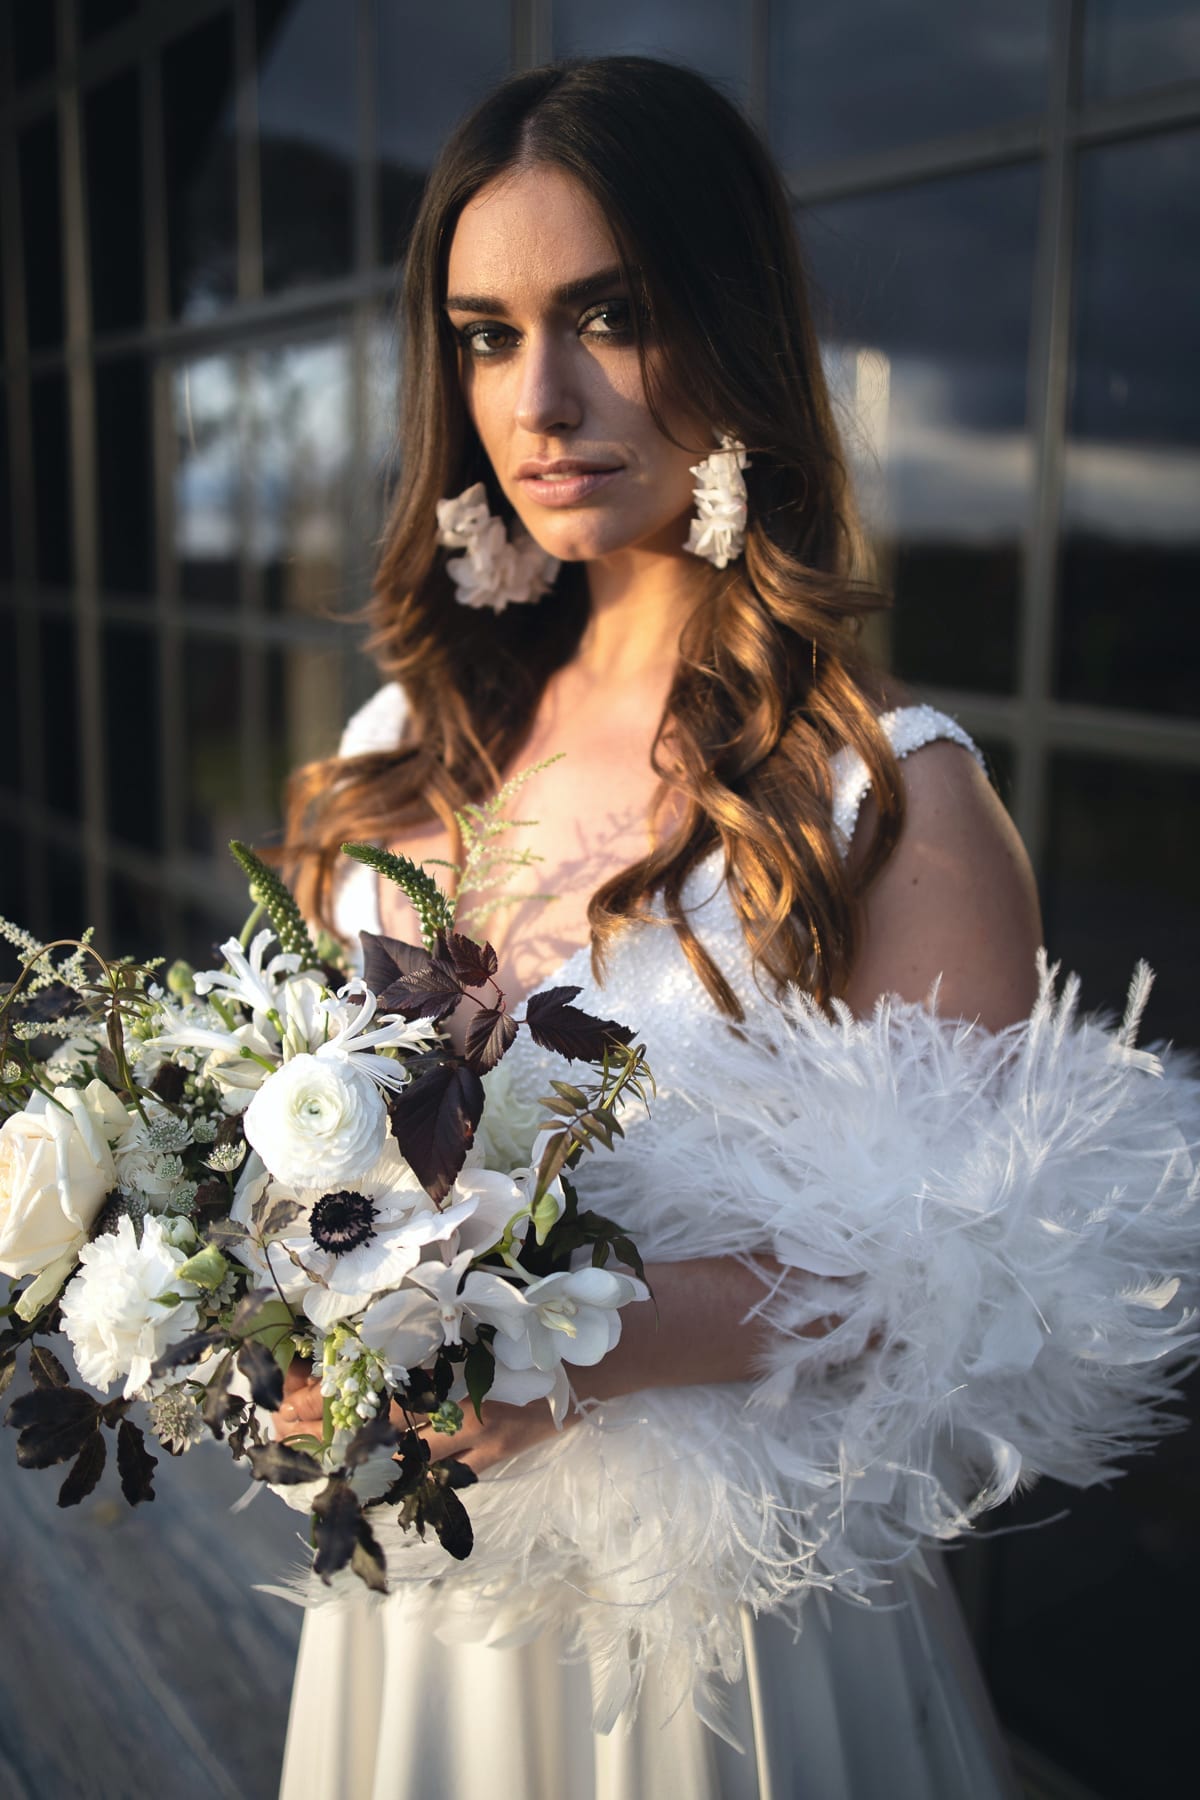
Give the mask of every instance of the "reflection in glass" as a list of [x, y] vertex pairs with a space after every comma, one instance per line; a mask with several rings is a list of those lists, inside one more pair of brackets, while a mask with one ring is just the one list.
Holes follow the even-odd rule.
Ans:
[[78, 817], [80, 809], [78, 674], [75, 622], [68, 616], [46, 614], [39, 620], [39, 682], [41, 693], [40, 716], [45, 799], [48, 806], [67, 817]]
[[1063, 516], [1062, 593], [1056, 689], [1062, 698], [1196, 716], [1200, 644], [1200, 354], [1194, 288], [1194, 247], [1200, 236], [1200, 132], [1145, 138], [1086, 151], [1080, 163], [1075, 332]]
[[64, 337], [64, 300], [60, 216], [60, 165], [57, 117], [50, 113], [22, 131], [17, 138], [17, 151], [25, 289], [26, 328], [29, 347], [34, 350], [60, 345]]
[[55, 370], [34, 378], [31, 384], [31, 415], [33, 452], [36, 577], [43, 584], [69, 585], [73, 570], [68, 405], [66, 379], [61, 371]]
[[162, 73], [170, 296], [172, 314], [185, 318], [209, 316], [236, 294], [236, 152], [234, 126], [233, 13], [228, 10], [168, 44], [163, 54]]
[[351, 378], [348, 346], [344, 340], [329, 340], [258, 349], [247, 358], [254, 496], [253, 557], [263, 570], [264, 601], [269, 610], [330, 613], [342, 598], [349, 463], [352, 451]]
[[140, 326], [144, 321], [142, 159], [139, 71], [131, 68], [83, 94], [84, 161], [93, 329], [98, 333]]
[[202, 853], [223, 851], [229, 840], [244, 834], [246, 813], [241, 748], [237, 726], [243, 707], [240, 652], [236, 642], [197, 638], [185, 640], [183, 671], [184, 701], [183, 740], [185, 808], [184, 833], [187, 848]]
[[751, 6], [748, 0], [658, 0], [648, 7], [643, 0], [610, 0], [602, 8], [587, 0], [556, 0], [554, 11], [555, 56], [637, 54], [678, 61], [696, 69], [739, 98], [744, 98], [749, 63]]
[[1084, 13], [1085, 20], [1083, 85], [1086, 98], [1101, 99], [1200, 76], [1200, 14], [1193, 0], [1088, 0]]
[[353, 180], [357, 128], [354, 80], [354, 13], [342, 0], [258, 0], [255, 12], [258, 67], [258, 101], [264, 286], [268, 293], [301, 283], [348, 275], [353, 265]]
[[1022, 535], [1028, 513], [1032, 457], [1026, 421], [1026, 362], [1037, 199], [1037, 171], [1025, 167], [947, 179], [813, 210], [801, 219], [801, 236], [813, 282], [814, 311], [880, 582], [896, 596], [890, 627], [892, 662], [901, 675], [916, 680], [1004, 693], [1014, 687]]
[[1050, 11], [1044, 0], [919, 0], [855, 0], [851, 6], [812, 5], [809, 0], [775, 0], [770, 9], [770, 126], [774, 148], [786, 167], [795, 171], [814, 159], [853, 156], [1005, 123], [1037, 113], [1044, 107]]
[[239, 503], [242, 480], [238, 416], [238, 371], [235, 357], [221, 354], [178, 366], [172, 374], [172, 405], [175, 437], [174, 548], [181, 596], [224, 606], [238, 604], [238, 552], [241, 539]]
[[149, 377], [141, 358], [97, 362], [95, 380], [98, 516], [101, 586], [110, 593], [149, 595], [153, 589], [153, 490]]
[[461, 0], [453, 6], [399, 7], [390, 0], [378, 0], [375, 7], [378, 182], [378, 253], [385, 264], [401, 256], [429, 166], [454, 123], [509, 71], [510, 9], [494, 0]]
[[157, 641], [149, 630], [108, 624], [102, 633], [103, 725], [106, 768], [108, 829], [116, 837], [150, 851], [163, 849], [159, 744], [160, 689]]
[[1200, 962], [1195, 953], [1196, 920], [1200, 913], [1200, 788], [1191, 769], [1063, 756], [1053, 759], [1050, 786], [1050, 825], [1044, 887], [1047, 917], [1047, 944], [1082, 976], [1087, 1007], [1120, 1010], [1135, 959], [1142, 956], [1163, 975], [1152, 996], [1142, 1042], [1165, 1036], [1192, 1045], [1200, 1043]]
[[266, 737], [269, 759], [269, 791], [278, 809], [287, 776], [303, 763], [335, 754], [345, 719], [342, 654], [338, 649], [300, 646], [269, 650], [266, 661]]

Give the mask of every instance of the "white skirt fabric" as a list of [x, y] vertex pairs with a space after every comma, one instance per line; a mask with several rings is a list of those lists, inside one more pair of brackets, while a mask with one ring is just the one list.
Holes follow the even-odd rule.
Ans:
[[364, 1593], [311, 1610], [306, 1618], [293, 1696], [280, 1800], [457, 1800], [492, 1791], [512, 1800], [893, 1800], [1014, 1800], [1019, 1793], [952, 1589], [935, 1556], [898, 1568], [891, 1602], [867, 1607], [818, 1597], [805, 1606], [800, 1636], [776, 1617], [741, 1614], [746, 1675], [724, 1691], [729, 1727], [741, 1751], [712, 1732], [686, 1704], [663, 1721], [649, 1672], [637, 1716], [604, 1737], [592, 1732], [592, 1692], [586, 1665], [563, 1662], [553, 1632], [515, 1649], [441, 1643], [429, 1635], [429, 1606], [398, 1595], [379, 1605]]

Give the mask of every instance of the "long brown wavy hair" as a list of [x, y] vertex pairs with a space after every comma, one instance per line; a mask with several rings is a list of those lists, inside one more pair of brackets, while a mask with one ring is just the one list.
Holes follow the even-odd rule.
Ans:
[[[897, 841], [903, 804], [895, 759], [877, 717], [883, 693], [858, 645], [862, 619], [885, 602], [867, 580], [859, 531], [819, 354], [788, 196], [767, 151], [735, 107], [697, 74], [653, 59], [614, 57], [549, 66], [508, 79], [459, 126], [432, 172], [410, 239], [403, 288], [402, 469], [386, 522], [370, 608], [373, 652], [383, 675], [402, 684], [411, 709], [404, 743], [396, 752], [325, 761], [299, 770], [289, 786], [286, 861], [308, 914], [328, 921], [340, 842], [350, 838], [383, 840], [435, 815], [454, 832], [454, 809], [485, 797], [518, 761], [548, 678], [574, 655], [588, 617], [585, 568], [566, 565], [549, 596], [498, 615], [457, 606], [436, 539], [435, 502], [483, 479], [494, 511], [511, 517], [463, 404], [456, 337], [443, 311], [449, 245], [462, 207], [489, 182], [516, 165], [549, 164], [573, 176], [607, 218], [630, 294], [647, 401], [661, 430], [675, 397], [750, 450], [745, 556], [712, 578], [687, 627], [652, 757], [673, 817], [649, 854], [606, 881], [589, 904], [597, 975], [613, 932], [657, 895], [700, 979], [727, 1016], [741, 1017], [739, 1001], [692, 928], [681, 900], [687, 875], [717, 846], [761, 983], [802, 985], [823, 1004], [844, 987], [855, 952], [860, 898]], [[848, 866], [834, 837], [829, 756], [845, 743], [863, 755], [877, 800], [873, 837]]]

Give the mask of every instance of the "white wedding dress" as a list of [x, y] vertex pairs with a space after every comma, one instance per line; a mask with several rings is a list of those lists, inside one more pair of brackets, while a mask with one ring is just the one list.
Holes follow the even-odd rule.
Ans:
[[[1019, 1793], [939, 1551], [905, 1555], [867, 1604], [820, 1592], [806, 1598], [800, 1631], [777, 1615], [734, 1606], [723, 1622], [726, 1667], [743, 1661], [739, 1677], [713, 1676], [700, 1711], [680, 1697], [678, 1657], [669, 1677], [647, 1662], [636, 1711], [603, 1700], [604, 1657], [569, 1649], [572, 1590], [562, 1582], [557, 1603], [563, 1620], [521, 1643], [469, 1642], [470, 1621], [441, 1607], [438, 1589], [398, 1590], [380, 1604], [353, 1582], [344, 1598], [308, 1610], [293, 1695], [281, 1800], [461, 1800], [489, 1792], [508, 1800], [941, 1800], [994, 1800]], [[593, 984], [585, 948], [541, 984], [576, 983], [583, 989], [579, 1004], [631, 1023], [647, 1045], [659, 1092], [651, 1130], [669, 1125], [694, 1062], [719, 1019], [668, 928], [630, 927], [613, 948], [603, 990]], [[755, 985], [742, 932], [713, 859], [694, 872], [687, 896], [697, 929], [752, 1017], [770, 1005]], [[342, 748], [348, 753], [394, 746], [403, 720], [401, 695], [386, 687], [352, 721]], [[883, 722], [899, 756], [941, 738], [975, 749], [955, 722], [925, 706], [891, 712]], [[371, 872], [356, 865], [340, 889], [339, 924], [347, 936], [380, 926]], [[833, 765], [837, 829], [846, 844], [868, 783], [859, 758], [843, 751]], [[550, 1062], [523, 1033], [507, 1061], [530, 1097], [544, 1090]], [[636, 1424], [640, 1396], [605, 1411]], [[698, 1620], [690, 1651], [703, 1663], [706, 1626]], [[432, 1634], [435, 1615], [458, 1641], [443, 1642]], [[598, 1712], [616, 1720], [608, 1732], [593, 1730]], [[493, 1475], [501, 1484], [524, 1458]], [[704, 1394], [689, 1389], [687, 1399], [703, 1408]]]

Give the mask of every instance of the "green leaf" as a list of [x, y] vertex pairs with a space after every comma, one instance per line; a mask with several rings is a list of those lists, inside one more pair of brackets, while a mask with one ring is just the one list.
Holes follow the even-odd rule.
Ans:
[[234, 840], [229, 844], [230, 851], [249, 880], [250, 898], [264, 908], [283, 952], [299, 954], [304, 968], [317, 965], [319, 958], [299, 908], [290, 890], [277, 873], [244, 843]]
[[371, 868], [400, 887], [412, 904], [418, 916], [426, 948], [432, 950], [439, 934], [450, 931], [454, 924], [454, 909], [435, 879], [411, 859], [366, 843], [345, 843], [341, 846], [343, 853]]
[[175, 1270], [177, 1279], [193, 1283], [204, 1290], [211, 1291], [220, 1286], [229, 1270], [230, 1264], [217, 1246], [209, 1242]]

